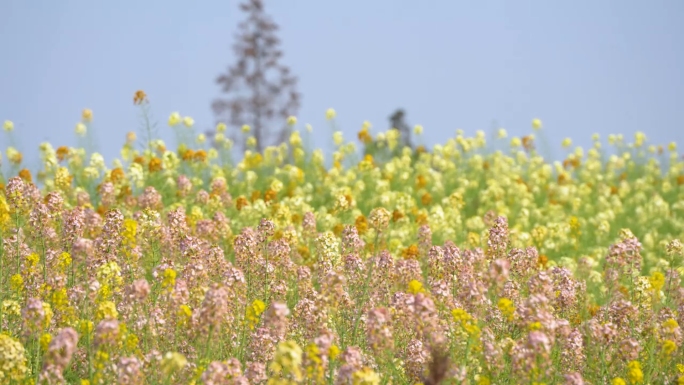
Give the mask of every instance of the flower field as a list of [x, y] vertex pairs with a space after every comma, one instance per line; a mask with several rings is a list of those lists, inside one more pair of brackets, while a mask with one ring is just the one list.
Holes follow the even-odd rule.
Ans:
[[[544, 133], [539, 120], [533, 122], [530, 136], [510, 138], [502, 129], [489, 138], [482, 132], [467, 138], [461, 133], [432, 149], [402, 147], [398, 130], [375, 133], [367, 122], [351, 141], [336, 130], [334, 110], [327, 112], [333, 145], [331, 154], [309, 148], [311, 128], [300, 129], [294, 116], [287, 121], [292, 133], [288, 143], [256, 153], [249, 126], [231, 140], [223, 124], [209, 137], [194, 131], [192, 118], [171, 114], [168, 123], [181, 144], [172, 149], [155, 136], [150, 124], [127, 136], [119, 158], [106, 163], [102, 155], [82, 148], [40, 144], [41, 166], [36, 170], [25, 169], [21, 153], [13, 147], [2, 148], [0, 179], [0, 384], [424, 384], [684, 384], [684, 289], [681, 285], [684, 230], [684, 162], [674, 145], [654, 146], [639, 132], [633, 140], [615, 134], [604, 143], [595, 135], [591, 149], [573, 148], [568, 138], [564, 161], [546, 161], [536, 149]], [[75, 131], [86, 144], [94, 114], [87, 109]], [[141, 91], [134, 101], [145, 117], [151, 106]], [[22, 134], [6, 121], [3, 144]], [[232, 159], [233, 140], [247, 143], [238, 160]]]

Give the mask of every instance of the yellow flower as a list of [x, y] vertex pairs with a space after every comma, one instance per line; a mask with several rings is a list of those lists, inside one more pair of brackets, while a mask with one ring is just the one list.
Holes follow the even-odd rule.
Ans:
[[664, 275], [660, 272], [657, 271], [653, 273], [649, 279], [649, 281], [651, 285], [651, 289], [656, 293], [660, 291], [664, 285], [665, 283], [665, 279]]
[[19, 274], [15, 274], [10, 277], [10, 288], [14, 291], [18, 293], [22, 293], [24, 286], [24, 282], [23, 277]]
[[294, 116], [289, 116], [287, 119], [287, 124], [292, 126], [296, 124], [297, 122], [297, 118]]
[[24, 346], [20, 342], [9, 336], [3, 333], [0, 336], [0, 367], [2, 370], [0, 380], [3, 384], [24, 379], [28, 371], [26, 354]]
[[82, 120], [85, 122], [91, 122], [92, 120], [92, 110], [88, 109], [84, 109], [82, 112]]
[[528, 324], [528, 328], [530, 331], [534, 331], [541, 330], [542, 326], [542, 324], [541, 323], [537, 321], [538, 322], [532, 322]]
[[7, 132], [10, 132], [14, 130], [14, 124], [13, 122], [9, 120], [5, 120], [3, 125], [3, 129]]
[[635, 147], [640, 147], [642, 146], [646, 139], [646, 135], [642, 132], [636, 132], [635, 135]]
[[330, 108], [326, 111], [326, 119], [329, 120], [335, 119], [336, 115], [336, 111], [334, 109]]
[[182, 369], [187, 365], [187, 360], [183, 354], [176, 352], [168, 352], [163, 358], [160, 364], [162, 372], [167, 375], [169, 375]]
[[262, 301], [257, 299], [252, 302], [252, 304], [246, 308], [246, 318], [248, 322], [248, 325], [252, 331], [258, 323], [260, 315], [265, 311], [266, 307], [265, 303]]
[[341, 131], [337, 131], [333, 133], [333, 138], [335, 145], [339, 146], [340, 145], [343, 143], [343, 135]]
[[76, 124], [75, 130], [76, 134], [80, 135], [78, 136], [83, 136], [86, 134], [87, 130], [87, 129], [86, 125], [80, 122]]
[[183, 123], [187, 128], [191, 128], [194, 124], [194, 119], [188, 116], [187, 116], [183, 118]]
[[571, 146], [572, 145], [572, 141], [571, 138], [565, 138], [562, 142], [562, 146], [565, 148], [567, 148]]
[[421, 282], [416, 280], [411, 280], [408, 285], [408, 293], [412, 294], [423, 293], [426, 291]]
[[507, 137], [507, 132], [504, 128], [500, 128], [498, 131], [497, 136], [499, 139], [503, 139]]
[[174, 126], [178, 125], [181, 121], [181, 116], [179, 112], [172, 112], [168, 120], [168, 125], [173, 127]]
[[627, 385], [625, 380], [619, 377], [615, 377], [611, 382], [612, 385]]
[[216, 129], [217, 132], [222, 133], [226, 131], [227, 127], [225, 123], [222, 122], [217, 124]]
[[192, 316], [192, 312], [191, 308], [187, 305], [180, 305], [178, 313], [179, 320], [178, 321], [178, 326], [182, 326], [188, 323], [190, 320]]
[[676, 142], [670, 142], [668, 145], [668, 150], [672, 152], [676, 151], [677, 147]]
[[302, 378], [302, 374], [301, 367], [303, 359], [303, 350], [295, 341], [289, 340], [278, 343], [274, 357], [269, 367], [275, 374], [285, 377], [290, 377], [296, 381], [300, 381]]
[[251, 129], [251, 127], [249, 125], [245, 124], [241, 127], [241, 131], [244, 133], [248, 133]]
[[290, 138], [289, 140], [291, 145], [295, 147], [299, 146], [302, 144], [302, 140], [299, 131], [293, 131], [290, 136]]
[[175, 270], [171, 268], [166, 268], [163, 274], [163, 276], [162, 287], [168, 290], [168, 291], [172, 291], [175, 286], [177, 274]]
[[421, 125], [415, 125], [414, 128], [414, 133], [417, 135], [421, 135], [423, 132], [423, 126]]
[[131, 131], [129, 131], [126, 135], [126, 140], [128, 143], [132, 143], [136, 141], [137, 137], [135, 132]]
[[111, 301], [103, 301], [98, 307], [96, 313], [96, 320], [113, 319], [117, 319], [118, 315], [118, 310], [117, 312], [116, 305]]
[[331, 345], [329, 349], [328, 354], [331, 360], [335, 360], [339, 355], [341, 353], [340, 348], [336, 345]]
[[665, 340], [662, 347], [662, 352], [665, 356], [669, 356], [673, 354], [677, 349], [677, 346], [675, 342], [671, 340]]
[[501, 298], [498, 302], [498, 307], [499, 309], [506, 318], [510, 321], [514, 318], [515, 307], [513, 303], [510, 299], [506, 298]]
[[464, 309], [458, 308], [452, 310], [452, 315], [455, 321], [458, 322], [462, 322], [471, 320], [472, 318]]
[[643, 382], [643, 373], [639, 361], [632, 361], [628, 363], [628, 372], [627, 377], [631, 384], [638, 384]]
[[94, 324], [91, 320], [81, 319], [78, 323], [77, 325], [79, 334], [84, 335], [88, 335], [92, 332], [94, 328]]
[[534, 130], [540, 130], [542, 127], [542, 123], [540, 119], [536, 118], [532, 120], [532, 126]]
[[47, 351], [47, 349], [52, 339], [52, 337], [49, 333], [46, 333], [42, 334], [39, 340], [39, 343], [43, 351]]
[[371, 368], [365, 367], [360, 370], [353, 373], [352, 378], [352, 385], [376, 385], [380, 384], [380, 376], [375, 372]]
[[676, 320], [672, 318], [669, 318], [669, 319], [663, 322], [662, 326], [666, 329], [672, 333], [674, 333], [679, 326]]

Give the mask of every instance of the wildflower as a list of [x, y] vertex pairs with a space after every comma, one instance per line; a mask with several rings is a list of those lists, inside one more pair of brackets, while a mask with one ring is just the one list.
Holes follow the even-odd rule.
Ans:
[[572, 144], [572, 140], [569, 138], [565, 138], [562, 142], [562, 146], [565, 148], [567, 148], [571, 146]]
[[260, 315], [263, 313], [266, 308], [266, 306], [264, 302], [260, 300], [256, 299], [252, 303], [251, 305], [247, 307], [245, 316], [249, 327], [252, 331], [258, 323], [260, 319]]
[[185, 117], [184, 117], [182, 121], [184, 125], [188, 128], [191, 128], [194, 124], [194, 119], [191, 117], [187, 116]]
[[500, 298], [498, 302], [498, 308], [507, 319], [509, 321], [510, 321], [514, 318], [515, 307], [513, 303], [510, 299], [506, 298]]
[[179, 112], [172, 112], [169, 117], [168, 121], [168, 125], [172, 127], [178, 125], [181, 121], [182, 120], [181, 116]]
[[328, 354], [331, 360], [335, 360], [340, 354], [341, 353], [340, 348], [336, 345], [331, 345], [328, 351]]
[[84, 109], [82, 112], [82, 120], [85, 122], [91, 122], [92, 120], [92, 110], [88, 109]]
[[627, 377], [631, 384], [638, 384], [643, 382], [643, 374], [640, 363], [637, 361], [630, 361], [628, 364], [628, 370]]
[[634, 142], [635, 147], [641, 147], [645, 141], [646, 139], [646, 135], [642, 132], [636, 132], [635, 135], [635, 144]]
[[417, 280], [411, 280], [408, 285], [408, 293], [413, 294], [421, 293], [425, 293], [426, 291], [421, 282]]
[[24, 286], [24, 282], [23, 277], [19, 274], [15, 274], [10, 277], [10, 287], [13, 291], [17, 293], [21, 293], [23, 290]]
[[296, 342], [291, 340], [289, 341], [280, 342], [277, 346], [274, 358], [270, 365], [270, 369], [277, 375], [280, 375], [284, 377], [289, 377], [296, 381], [300, 381], [303, 378], [301, 368], [303, 357], [303, 351]]
[[143, 104], [143, 103], [147, 101], [147, 97], [146, 93], [142, 90], [137, 90], [134, 95], [134, 104], [137, 105]]
[[2, 369], [0, 372], [0, 383], [6, 384], [15, 381], [20, 381], [24, 379], [28, 371], [27, 364], [27, 360], [24, 347], [20, 342], [9, 336], [3, 333], [0, 333], [0, 368]]
[[418, 246], [414, 244], [413, 244], [408, 247], [402, 251], [402, 256], [406, 259], [417, 259], [418, 256], [420, 251], [419, 250]]
[[672, 355], [677, 349], [677, 346], [675, 342], [671, 340], [665, 340], [662, 347], [662, 351], [663, 355], [668, 356]]
[[168, 268], [164, 270], [163, 276], [162, 287], [170, 292], [172, 291], [175, 286], [176, 282], [176, 276], [177, 274], [175, 270], [171, 268]]
[[497, 133], [497, 138], [500, 139], [505, 139], [508, 135], [507, 131], [503, 128], [500, 128]]
[[376, 208], [372, 210], [369, 216], [369, 221], [370, 225], [376, 229], [377, 231], [381, 231], [387, 228], [389, 224], [389, 220], [391, 215], [388, 210], [383, 207], [379, 207], [381, 208]]
[[627, 385], [626, 381], [623, 379], [619, 377], [615, 377], [611, 382], [612, 385]]
[[532, 126], [534, 130], [540, 130], [542, 127], [542, 123], [540, 119], [536, 118], [532, 120]]
[[188, 362], [184, 355], [177, 352], [167, 352], [164, 356], [160, 363], [161, 369], [164, 374], [168, 376], [182, 369], [186, 366]]
[[379, 385], [381, 380], [379, 375], [371, 369], [367, 367], [365, 367], [360, 370], [353, 373], [352, 378], [352, 385]]
[[670, 241], [667, 246], [666, 249], [668, 255], [671, 256], [682, 255], [684, 252], [684, 245], [677, 239], [673, 239], [675, 240]]
[[423, 126], [421, 125], [415, 125], [413, 130], [416, 135], [421, 135], [423, 132]]
[[287, 124], [291, 126], [294, 126], [297, 122], [297, 118], [294, 116], [289, 116], [287, 119]]
[[94, 324], [92, 321], [83, 319], [77, 323], [78, 327], [78, 332], [82, 335], [88, 335], [93, 332], [94, 328]]
[[335, 119], [336, 115], [336, 111], [334, 109], [330, 108], [326, 110], [326, 118], [327, 120], [331, 120]]
[[49, 344], [52, 339], [52, 337], [49, 333], [45, 333], [41, 335], [39, 339], [39, 346], [40, 344], [42, 350], [45, 351], [47, 350]]
[[222, 133], [226, 131], [227, 127], [227, 125], [225, 123], [221, 122], [219, 123], [218, 123], [216, 127], [216, 131], [219, 133]]
[[364, 124], [364, 127], [358, 132], [357, 136], [359, 140], [360, 141], [365, 144], [371, 143], [373, 139], [369, 132], [369, 130], [370, 124], [367, 128]]
[[158, 158], [154, 157], [152, 158], [151, 158], [148, 164], [148, 170], [152, 173], [160, 171], [163, 169], [162, 162], [162, 160]]
[[114, 302], [106, 300], [101, 302], [97, 307], [95, 319], [98, 320], [115, 320], [118, 316], [118, 312], [114, 303]]
[[80, 122], [76, 125], [75, 129], [75, 133], [80, 136], [84, 136], [86, 134], [87, 130], [87, 129], [86, 125]]
[[651, 285], [651, 289], [656, 293], [658, 293], [663, 287], [665, 283], [665, 277], [662, 272], [655, 271], [657, 272], [652, 273], [650, 277], [649, 276], [649, 281]]
[[[43, 348], [46, 352], [45, 359], [45, 367], [51, 366], [57, 368], [61, 371], [67, 368], [76, 349], [78, 341], [78, 335], [73, 328], [65, 328], [60, 330], [54, 338], [44, 338], [47, 342]], [[43, 346], [44, 341], [41, 336], [41, 346]]]
[[343, 133], [340, 131], [335, 131], [333, 134], [333, 140], [335, 144], [336, 145], [338, 146], [342, 144], [344, 139], [343, 138]]
[[6, 132], [10, 132], [14, 130], [14, 124], [13, 122], [9, 120], [5, 120], [3, 124], [3, 128]]

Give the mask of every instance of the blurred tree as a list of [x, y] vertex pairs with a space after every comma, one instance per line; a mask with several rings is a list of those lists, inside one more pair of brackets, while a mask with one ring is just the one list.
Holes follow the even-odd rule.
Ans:
[[240, 9], [248, 15], [238, 26], [238, 33], [233, 48], [238, 60], [215, 80], [221, 87], [222, 92], [230, 96], [217, 99], [211, 105], [218, 122], [223, 122], [230, 127], [231, 135], [237, 147], [245, 148], [247, 135], [240, 135], [241, 126], [248, 125], [251, 133], [255, 138], [257, 152], [269, 145], [277, 145], [286, 141], [289, 136], [289, 127], [286, 123], [287, 117], [296, 114], [300, 105], [300, 95], [296, 90], [297, 78], [290, 74], [290, 69], [278, 63], [283, 54], [279, 48], [280, 40], [276, 37], [277, 25], [265, 12], [262, 0], [248, 0], [240, 5]]
[[405, 121], [405, 111], [402, 109], [398, 109], [389, 117], [390, 123], [390, 129], [395, 128], [399, 131], [400, 135], [400, 142], [402, 147], [406, 147], [413, 148], [411, 141], [411, 131], [408, 125]]

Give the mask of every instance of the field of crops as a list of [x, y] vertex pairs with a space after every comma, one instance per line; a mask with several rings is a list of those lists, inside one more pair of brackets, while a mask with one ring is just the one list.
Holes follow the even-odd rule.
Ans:
[[[300, 127], [294, 116], [287, 121], [292, 132], [288, 143], [257, 152], [248, 126], [233, 139], [245, 139], [247, 149], [237, 162], [231, 156], [233, 142], [222, 124], [210, 139], [194, 130], [192, 120], [173, 113], [168, 122], [182, 144], [173, 149], [151, 135], [148, 126], [126, 136], [119, 160], [108, 160], [86, 149], [40, 144], [41, 168], [28, 171], [18, 149], [2, 146], [0, 186], [0, 384], [397, 384], [684, 384], [684, 289], [681, 285], [684, 230], [684, 162], [674, 144], [650, 145], [645, 135], [594, 137], [593, 148], [574, 148], [566, 138], [564, 161], [546, 161], [536, 149], [544, 133], [540, 120], [533, 120], [529, 136], [509, 138], [503, 129], [493, 135], [457, 136], [433, 147], [402, 148], [398, 130], [376, 132], [365, 122], [355, 138], [344, 138], [341, 132]], [[310, 149], [307, 144], [314, 134], [332, 137], [333, 153]], [[93, 115], [86, 109], [76, 133], [87, 138]], [[2, 144], [22, 134], [6, 121]], [[143, 93], [136, 102], [145, 113], [147, 104]]]

